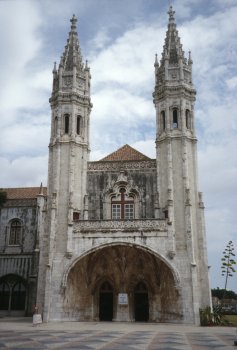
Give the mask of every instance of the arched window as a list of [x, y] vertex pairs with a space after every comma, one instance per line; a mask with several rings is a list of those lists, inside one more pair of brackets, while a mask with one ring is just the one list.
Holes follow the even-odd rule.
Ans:
[[81, 119], [82, 119], [80, 115], [78, 115], [76, 121], [76, 132], [79, 136], [81, 132]]
[[119, 192], [120, 192], [119, 196], [113, 196], [111, 199], [111, 214], [112, 220], [127, 219], [133, 219], [134, 217], [134, 197], [130, 194], [126, 193], [126, 189], [125, 188], [121, 188]]
[[67, 113], [64, 117], [64, 126], [65, 134], [68, 134], [69, 132], [69, 116]]
[[178, 111], [176, 107], [174, 110], [173, 108], [173, 124], [172, 122], [173, 128], [178, 128]]
[[56, 115], [54, 122], [54, 136], [57, 136], [58, 122], [58, 118]]
[[166, 128], [166, 122], [165, 111], [162, 111], [161, 114], [161, 118], [163, 130], [167, 129]]
[[4, 276], [0, 281], [0, 310], [8, 310], [9, 312], [12, 310], [20, 310], [24, 311], [25, 310], [26, 302], [27, 290], [25, 282], [20, 276], [19, 276], [11, 274]]
[[186, 119], [186, 127], [187, 129], [191, 129], [191, 123], [190, 112], [187, 108], [185, 113]]
[[22, 225], [20, 220], [16, 219], [12, 221], [10, 227], [9, 244], [10, 245], [19, 245], [21, 244], [22, 232]]

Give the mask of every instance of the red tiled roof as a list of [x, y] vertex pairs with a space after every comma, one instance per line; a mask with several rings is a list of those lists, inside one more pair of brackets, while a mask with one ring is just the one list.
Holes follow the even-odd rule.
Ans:
[[101, 159], [100, 161], [136, 161], [147, 160], [151, 160], [151, 158], [150, 158], [133, 148], [127, 144], [126, 144], [114, 152]]
[[[40, 194], [41, 190], [41, 187], [28, 187], [24, 188], [4, 188], [0, 189], [0, 191], [5, 192], [6, 192], [7, 195], [7, 199], [31, 199], [36, 198], [37, 195]], [[47, 193], [47, 187], [42, 187], [43, 193], [45, 196]]]

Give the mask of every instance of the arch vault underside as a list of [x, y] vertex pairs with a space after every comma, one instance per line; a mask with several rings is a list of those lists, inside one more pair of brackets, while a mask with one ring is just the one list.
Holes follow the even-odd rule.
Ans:
[[65, 288], [63, 308], [65, 317], [69, 319], [103, 321], [103, 317], [110, 317], [106, 320], [125, 321], [148, 321], [159, 322], [180, 320], [182, 316], [181, 298], [176, 287], [176, 283], [171, 269], [166, 263], [150, 252], [144, 250], [136, 246], [128, 246], [118, 245], [104, 247], [88, 254], [76, 262], [70, 270], [68, 274]]

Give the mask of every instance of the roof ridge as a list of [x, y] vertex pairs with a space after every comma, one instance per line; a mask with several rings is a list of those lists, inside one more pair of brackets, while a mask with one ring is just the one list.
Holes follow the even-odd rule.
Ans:
[[135, 161], [142, 160], [151, 160], [151, 158], [150, 158], [134, 148], [127, 144], [124, 145], [115, 151], [113, 152], [98, 161], [128, 161], [137, 160]]
[[6, 192], [7, 196], [7, 199], [32, 199], [36, 198], [39, 194], [47, 196], [47, 187], [33, 186], [35, 187], [19, 187], [5, 188], [1, 188], [0, 191], [5, 192]]

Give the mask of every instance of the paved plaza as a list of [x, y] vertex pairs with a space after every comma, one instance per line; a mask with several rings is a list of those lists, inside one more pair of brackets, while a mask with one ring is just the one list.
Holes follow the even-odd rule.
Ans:
[[233, 346], [236, 333], [235, 327], [198, 327], [187, 325], [155, 324], [145, 323], [134, 323], [78, 322], [62, 322], [58, 323], [54, 322], [33, 327], [31, 319], [20, 319], [0, 318], [0, 350], [10, 350], [25, 349], [29, 350], [58, 349], [84, 350], [88, 349], [142, 350], [146, 349], [151, 350], [190, 350], [204, 350], [213, 349], [222, 350], [237, 349], [237, 347]]

